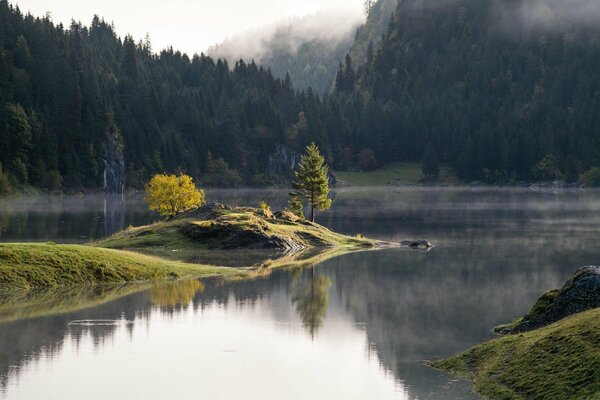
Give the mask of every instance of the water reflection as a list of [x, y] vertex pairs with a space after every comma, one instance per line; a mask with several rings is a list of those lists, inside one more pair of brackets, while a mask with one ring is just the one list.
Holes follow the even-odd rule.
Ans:
[[310, 278], [308, 282], [303, 284], [297, 284], [295, 289], [293, 289], [294, 294], [292, 298], [295, 308], [301, 319], [305, 327], [313, 338], [323, 323], [323, 319], [327, 311], [329, 300], [329, 290], [332, 285], [332, 281], [328, 276], [322, 275], [315, 276], [315, 266], [309, 268], [310, 274]]
[[[463, 399], [475, 398], [468, 385], [424, 366], [420, 361], [447, 356], [492, 337], [491, 328], [526, 311], [543, 290], [561, 285], [579, 266], [600, 263], [600, 250], [595, 242], [600, 232], [600, 200], [597, 191], [549, 192], [469, 190], [354, 190], [338, 193], [334, 211], [322, 214], [323, 222], [342, 232], [363, 234], [389, 240], [426, 237], [437, 245], [429, 254], [400, 249], [348, 254], [334, 258], [306, 255], [306, 268], [283, 270], [247, 282], [189, 281], [150, 287], [126, 287], [65, 293], [58, 299], [47, 293], [0, 298], [0, 387], [5, 398], [198, 398], [340, 398]], [[230, 193], [231, 202], [254, 204], [245, 198], [257, 192]], [[84, 324], [68, 324], [73, 321], [89, 321]], [[127, 199], [126, 209], [136, 204]]]

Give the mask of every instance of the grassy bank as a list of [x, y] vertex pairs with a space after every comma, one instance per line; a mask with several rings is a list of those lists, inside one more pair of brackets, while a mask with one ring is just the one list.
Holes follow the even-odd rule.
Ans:
[[[422, 166], [418, 163], [393, 163], [381, 168], [371, 171], [335, 171], [336, 177], [344, 184], [361, 187], [372, 186], [405, 185], [417, 185], [425, 178], [421, 170]], [[439, 184], [444, 185], [458, 185], [462, 183], [459, 179], [452, 175], [447, 168], [442, 168], [440, 175]]]
[[157, 258], [131, 252], [76, 245], [69, 245], [19, 243], [15, 244], [0, 244], [0, 287], [4, 290], [80, 285], [85, 284], [89, 285], [173, 279], [190, 276], [207, 276], [237, 273], [237, 269], [194, 264], [189, 264]]
[[600, 399], [600, 309], [595, 309], [566, 318], [546, 327], [521, 334], [507, 336], [490, 341], [451, 358], [431, 363], [432, 366], [452, 374], [473, 380], [477, 392], [492, 399]]

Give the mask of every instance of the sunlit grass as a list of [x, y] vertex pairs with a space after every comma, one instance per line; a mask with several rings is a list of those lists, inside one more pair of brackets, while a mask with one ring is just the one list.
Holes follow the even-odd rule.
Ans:
[[549, 326], [518, 335], [510, 335], [490, 341], [451, 358], [431, 363], [432, 366], [456, 375], [474, 380], [475, 388], [478, 392], [492, 399], [600, 399], [600, 309], [594, 309], [559, 321]]
[[16, 243], [12, 244], [0, 244], [0, 286], [3, 290], [23, 288], [34, 288], [68, 286], [87, 284], [109, 284], [129, 282], [174, 279], [189, 276], [209, 276], [236, 273], [236, 269], [194, 264], [189, 264], [167, 260], [131, 252], [77, 245], [60, 245], [44, 243]]

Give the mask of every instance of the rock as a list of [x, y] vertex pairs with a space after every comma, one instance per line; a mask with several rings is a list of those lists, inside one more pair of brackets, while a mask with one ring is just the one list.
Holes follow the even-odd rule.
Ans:
[[296, 167], [300, 159], [300, 155], [288, 146], [284, 144], [277, 144], [274, 152], [269, 155], [269, 173], [275, 175], [283, 175], [290, 174]]
[[431, 243], [425, 240], [415, 240], [417, 241], [410, 240], [406, 240], [401, 242], [401, 245], [415, 249], [430, 249], [434, 246]]
[[529, 313], [513, 326], [508, 326], [498, 332], [505, 333], [515, 333], [524, 332], [539, 328], [548, 325], [566, 317], [591, 309], [600, 307], [600, 266], [587, 266], [578, 270], [573, 277], [560, 289], [551, 290], [540, 297]]
[[292, 222], [296, 222], [301, 220], [302, 219], [293, 213], [286, 210], [281, 210], [283, 211], [277, 211], [273, 214], [275, 218], [280, 220]]
[[113, 193], [120, 194], [124, 192], [125, 188], [125, 164], [121, 134], [117, 127], [113, 124], [110, 124], [106, 132], [106, 138], [103, 161], [104, 161], [103, 186], [104, 191], [108, 193]]
[[206, 243], [210, 247], [222, 249], [236, 249], [240, 248], [255, 249], [279, 249], [287, 252], [291, 252], [303, 249], [304, 247], [290, 239], [283, 237], [271, 236], [265, 233], [261, 227], [255, 227], [252, 229], [244, 229], [239, 226], [222, 224], [218, 219], [216, 221], [207, 225], [202, 225], [194, 223], [185, 224], [178, 230], [190, 239]]
[[224, 211], [232, 210], [232, 208], [226, 205], [216, 202], [210, 202], [212, 203], [207, 203], [199, 207], [182, 213], [177, 216], [176, 219], [180, 219], [191, 218], [199, 220], [205, 220], [217, 218], [218, 216], [222, 215]]

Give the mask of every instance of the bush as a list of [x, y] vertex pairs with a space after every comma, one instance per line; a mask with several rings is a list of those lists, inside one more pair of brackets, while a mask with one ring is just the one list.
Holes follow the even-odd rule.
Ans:
[[262, 210], [263, 214], [266, 218], [272, 218], [274, 217], [270, 207], [265, 201], [261, 201], [259, 204], [260, 209]]
[[49, 192], [60, 191], [62, 187], [63, 178], [59, 172], [55, 170], [51, 170], [44, 174], [42, 181], [42, 187], [49, 191]]
[[556, 157], [552, 154], [548, 154], [537, 164], [532, 168], [532, 173], [535, 179], [544, 181], [563, 180], [564, 176], [558, 167], [558, 163]]
[[10, 193], [11, 192], [11, 188], [8, 176], [3, 170], [1, 164], [0, 165], [0, 195], [6, 195]]
[[600, 167], [594, 167], [589, 170], [581, 175], [580, 180], [580, 182], [584, 185], [588, 187], [600, 187]]
[[377, 167], [377, 161], [375, 157], [374, 153], [371, 149], [367, 148], [363, 148], [357, 155], [357, 162], [359, 166], [362, 170], [371, 170]]
[[203, 179], [204, 184], [209, 186], [226, 187], [233, 187], [237, 186], [241, 182], [241, 178], [239, 174], [235, 169], [231, 169], [228, 164], [222, 157], [213, 162], [209, 173], [206, 174]]

